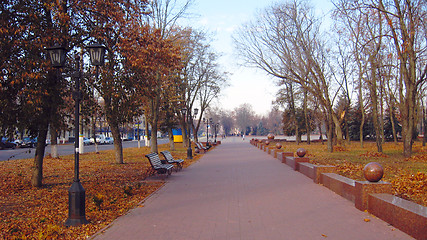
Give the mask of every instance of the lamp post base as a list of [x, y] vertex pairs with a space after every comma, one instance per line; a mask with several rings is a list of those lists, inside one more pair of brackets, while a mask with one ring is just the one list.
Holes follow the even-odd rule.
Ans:
[[77, 226], [85, 224], [89, 223], [87, 222], [85, 215], [85, 190], [81, 184], [80, 181], [74, 181], [69, 190], [69, 214], [68, 218], [65, 223], [65, 226], [69, 227], [70, 226]]

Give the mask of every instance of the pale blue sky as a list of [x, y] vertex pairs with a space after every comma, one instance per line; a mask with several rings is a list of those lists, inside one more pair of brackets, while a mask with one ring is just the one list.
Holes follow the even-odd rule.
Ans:
[[[239, 60], [235, 53], [233, 48], [232, 35], [237, 28], [244, 23], [253, 19], [258, 10], [261, 10], [278, 1], [268, 0], [195, 0], [195, 4], [190, 8], [189, 12], [196, 16], [191, 18], [190, 22], [192, 27], [204, 29], [214, 34], [212, 45], [214, 49], [223, 55], [220, 60], [223, 70], [231, 73], [229, 81], [230, 86], [224, 89], [220, 98], [214, 104], [221, 108], [232, 110], [245, 102], [252, 105], [254, 110], [257, 114], [264, 115], [270, 110], [278, 88], [275, 84], [273, 79], [260, 70], [244, 67], [237, 65]], [[312, 0], [312, 4], [316, 7], [316, 13], [321, 14], [326, 12], [333, 7], [329, 0]]]

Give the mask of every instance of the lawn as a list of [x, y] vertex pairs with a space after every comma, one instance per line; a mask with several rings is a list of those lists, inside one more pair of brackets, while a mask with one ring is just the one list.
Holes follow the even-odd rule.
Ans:
[[375, 142], [365, 142], [363, 149], [360, 145], [360, 142], [352, 142], [343, 146], [334, 147], [334, 153], [328, 153], [326, 143], [313, 143], [309, 145], [305, 142], [298, 145], [294, 142], [288, 142], [284, 144], [285, 151], [295, 152], [299, 148], [305, 148], [311, 163], [337, 166], [338, 173], [344, 176], [357, 180], [365, 180], [363, 176], [363, 169], [366, 164], [370, 162], [378, 162], [384, 167], [384, 176], [382, 180], [391, 183], [395, 195], [422, 205], [427, 207], [427, 147], [422, 147], [421, 142], [415, 142], [413, 146], [413, 155], [409, 158], [405, 158], [402, 153], [403, 148], [402, 143], [385, 143], [383, 146], [383, 153], [377, 153]]
[[[113, 151], [103, 151], [99, 154], [89, 153], [80, 155], [80, 176], [81, 182], [86, 191], [86, 218], [91, 223], [80, 227], [65, 227], [64, 223], [68, 216], [68, 190], [72, 184], [74, 169], [74, 155], [62, 157], [58, 159], [44, 158], [44, 170], [43, 188], [39, 189], [32, 187], [30, 183], [33, 160], [31, 159], [0, 162], [1, 179], [2, 183], [0, 187], [0, 239], [84, 239], [94, 234], [130, 209], [141, 205], [144, 199], [163, 185], [165, 181], [159, 180], [146, 180], [149, 173], [150, 166], [144, 155], [149, 153], [149, 148], [140, 148], [124, 149], [124, 164], [115, 164]], [[176, 144], [177, 151], [172, 152], [175, 159], [186, 159], [186, 151], [181, 144]], [[184, 167], [186, 167], [201, 157], [197, 154], [192, 161], [186, 160]], [[159, 145], [159, 151], [168, 150], [169, 144]]]

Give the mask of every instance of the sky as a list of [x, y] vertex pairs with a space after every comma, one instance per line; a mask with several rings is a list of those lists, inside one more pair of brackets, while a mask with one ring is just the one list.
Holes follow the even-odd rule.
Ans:
[[[278, 1], [268, 0], [195, 0], [194, 4], [190, 7], [189, 12], [192, 16], [190, 20], [191, 26], [197, 29], [201, 29], [213, 34], [213, 38], [212, 47], [222, 56], [219, 61], [223, 70], [230, 73], [228, 82], [229, 86], [223, 89], [220, 97], [212, 105], [227, 110], [232, 110], [245, 103], [250, 104], [258, 115], [265, 115], [272, 109], [272, 103], [279, 88], [275, 83], [275, 79], [258, 69], [241, 66], [241, 61], [235, 52], [232, 37], [236, 29], [246, 22], [253, 20], [257, 12], [264, 9], [269, 6]], [[329, 0], [311, 0], [316, 9], [316, 13], [321, 14], [327, 13], [332, 6]]]

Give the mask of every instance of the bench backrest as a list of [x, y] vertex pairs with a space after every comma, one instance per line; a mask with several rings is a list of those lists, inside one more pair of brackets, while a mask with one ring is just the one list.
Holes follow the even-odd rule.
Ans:
[[152, 152], [154, 153], [151, 153], [144, 156], [149, 160], [150, 164], [154, 167], [157, 166], [162, 165], [162, 163], [159, 157], [158, 153]]
[[201, 144], [200, 142], [197, 142], [195, 143], [196, 145], [199, 149], [203, 149], [204, 148]]
[[169, 151], [162, 151], [161, 153], [165, 158], [168, 162], [173, 161], [174, 159], [172, 155]]

